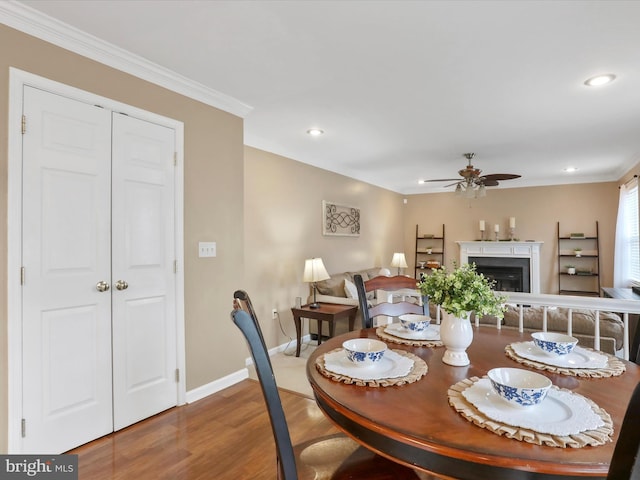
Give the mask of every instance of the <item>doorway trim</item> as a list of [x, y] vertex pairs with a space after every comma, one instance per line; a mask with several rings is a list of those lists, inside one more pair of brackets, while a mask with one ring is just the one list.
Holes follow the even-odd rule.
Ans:
[[8, 161], [7, 186], [7, 333], [8, 363], [7, 370], [8, 398], [7, 419], [8, 433], [7, 438], [9, 454], [21, 454], [22, 386], [22, 305], [21, 301], [22, 215], [22, 140], [21, 123], [23, 87], [27, 85], [84, 102], [102, 106], [108, 109], [172, 128], [176, 133], [175, 202], [175, 248], [176, 272], [175, 284], [176, 318], [176, 342], [177, 366], [180, 371], [177, 404], [182, 406], [186, 401], [184, 286], [184, 126], [182, 122], [159, 115], [15, 68], [10, 66], [9, 81]]

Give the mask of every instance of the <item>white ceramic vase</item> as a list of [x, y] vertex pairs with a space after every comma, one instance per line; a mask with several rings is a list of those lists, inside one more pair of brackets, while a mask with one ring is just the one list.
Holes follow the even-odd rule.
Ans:
[[471, 312], [467, 312], [465, 317], [461, 318], [451, 314], [445, 313], [440, 327], [440, 337], [446, 349], [442, 361], [447, 364], [454, 366], [465, 366], [471, 364], [466, 351], [473, 339], [473, 329], [470, 320], [470, 316]]

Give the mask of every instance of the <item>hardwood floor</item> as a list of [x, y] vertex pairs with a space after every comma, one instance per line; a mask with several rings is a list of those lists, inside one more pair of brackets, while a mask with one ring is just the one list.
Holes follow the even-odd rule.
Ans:
[[[192, 404], [172, 409], [68, 452], [79, 455], [79, 480], [95, 480], [120, 479], [135, 480], [160, 479], [271, 480], [276, 479], [275, 444], [259, 385], [255, 380], [247, 380]], [[281, 396], [291, 435], [293, 444], [338, 431], [325, 418], [316, 406], [314, 401], [295, 393], [281, 391]]]

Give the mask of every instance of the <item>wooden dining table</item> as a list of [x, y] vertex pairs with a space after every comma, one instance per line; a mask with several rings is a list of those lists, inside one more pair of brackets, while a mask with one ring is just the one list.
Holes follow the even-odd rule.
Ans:
[[640, 381], [640, 367], [633, 363], [624, 362], [626, 369], [621, 375], [605, 378], [582, 378], [532, 369], [549, 377], [554, 385], [587, 397], [612, 416], [614, 431], [611, 441], [603, 445], [578, 448], [537, 445], [499, 435], [472, 423], [450, 406], [447, 392], [451, 386], [465, 379], [485, 376], [490, 369], [497, 367], [527, 368], [505, 355], [505, 345], [531, 340], [530, 334], [512, 330], [481, 326], [474, 328], [474, 339], [467, 351], [471, 362], [469, 366], [455, 367], [442, 362], [444, 347], [419, 347], [388, 343], [390, 349], [410, 352], [425, 360], [429, 371], [416, 382], [403, 385], [376, 387], [341, 383], [322, 375], [316, 367], [316, 358], [341, 346], [345, 339], [363, 337], [377, 338], [375, 328], [350, 332], [331, 339], [317, 348], [307, 362], [307, 373], [317, 404], [326, 416], [339, 428], [365, 446], [393, 460], [445, 478], [487, 480], [512, 479], [605, 478], [628, 402], [635, 387]]

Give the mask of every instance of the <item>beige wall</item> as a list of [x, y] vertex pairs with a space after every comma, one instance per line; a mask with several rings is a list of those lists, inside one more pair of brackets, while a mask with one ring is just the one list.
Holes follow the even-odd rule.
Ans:
[[[544, 242], [541, 255], [541, 292], [558, 294], [557, 222], [560, 222], [560, 235], [565, 236], [572, 232], [583, 232], [587, 235], [595, 235], [595, 221], [599, 222], [601, 258], [601, 286], [611, 286], [613, 279], [613, 252], [618, 196], [618, 183], [602, 183], [541, 187], [488, 189], [487, 197], [471, 200], [458, 197], [451, 193], [442, 193], [407, 196], [408, 202], [405, 208], [405, 252], [415, 252], [415, 224], [420, 225], [420, 233], [439, 232], [444, 222], [446, 229], [446, 263], [449, 268], [452, 260], [459, 260], [459, 249], [455, 241], [479, 239], [479, 220], [484, 219], [489, 235], [493, 238], [493, 226], [500, 223], [500, 238], [508, 236], [509, 217], [516, 217], [516, 236], [522, 240], [536, 240]], [[415, 257], [407, 255], [408, 263], [415, 267]]]
[[[267, 343], [270, 347], [287, 342], [289, 337], [296, 338], [290, 309], [299, 295], [305, 301], [309, 291], [308, 285], [302, 282], [304, 259], [321, 256], [329, 274], [378, 266], [389, 266], [394, 251], [403, 247], [402, 195], [397, 194], [353, 179], [246, 146], [245, 153], [245, 268], [246, 288], [256, 306]], [[359, 237], [322, 236], [322, 199], [358, 207], [361, 211], [361, 233]], [[286, 334], [281, 334], [276, 321], [271, 320], [271, 308], [277, 308]]]
[[[239, 118], [64, 50], [0, 25], [0, 144], [4, 146], [0, 151], [0, 240], [5, 255], [0, 255], [0, 305], [5, 306], [0, 311], [0, 430], [0, 452], [6, 452], [7, 410], [7, 291], [6, 286], [7, 270], [6, 246], [7, 232], [7, 131], [9, 66], [14, 67], [137, 107], [184, 122], [185, 126], [185, 191], [184, 208], [185, 230], [185, 293], [187, 389], [193, 389], [242, 368], [246, 354], [243, 341], [229, 319], [232, 290], [243, 283], [243, 120]], [[217, 241], [218, 257], [213, 259], [197, 259], [197, 241]]]

